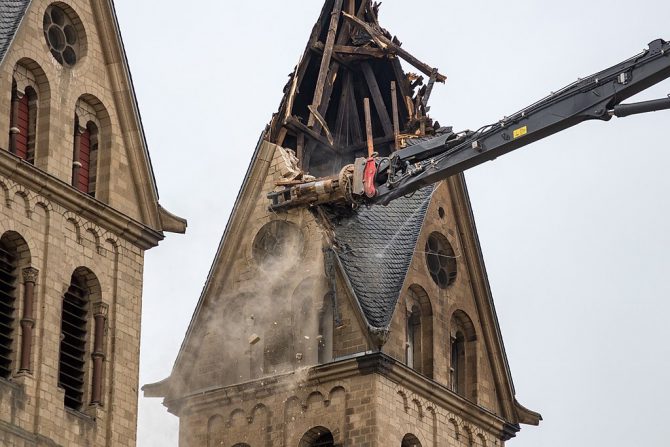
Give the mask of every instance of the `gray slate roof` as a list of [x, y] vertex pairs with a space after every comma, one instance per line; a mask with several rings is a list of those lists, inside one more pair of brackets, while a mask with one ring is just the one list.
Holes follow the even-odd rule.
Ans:
[[[390, 323], [404, 282], [416, 248], [417, 241], [423, 225], [435, 185], [418, 190], [413, 196], [397, 198], [387, 206], [376, 205], [369, 208], [361, 208], [349, 216], [334, 221], [335, 231], [335, 240], [338, 247], [338, 255], [369, 324], [376, 328], [386, 328]], [[452, 132], [452, 128], [444, 127], [438, 130], [435, 136], [407, 140], [408, 145], [412, 146]]]
[[0, 0], [0, 62], [2, 61], [15, 35], [21, 21], [30, 2], [30, 0]]
[[335, 222], [335, 238], [339, 248], [338, 255], [361, 306], [370, 325], [376, 328], [385, 328], [390, 323], [406, 276], [414, 253], [418, 237], [421, 231], [434, 186], [430, 186], [416, 192], [412, 197], [403, 197], [391, 202], [388, 206], [374, 206], [370, 208], [362, 208], [351, 216]]

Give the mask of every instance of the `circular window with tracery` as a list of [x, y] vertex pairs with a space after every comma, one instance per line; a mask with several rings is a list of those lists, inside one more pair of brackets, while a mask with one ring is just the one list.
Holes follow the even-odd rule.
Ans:
[[259, 231], [254, 239], [252, 249], [254, 259], [259, 263], [278, 262], [289, 264], [295, 262], [303, 250], [303, 240], [302, 233], [297, 225], [289, 222], [278, 220], [274, 220], [264, 225]]
[[60, 64], [66, 67], [73, 67], [81, 57], [84, 46], [83, 27], [80, 20], [74, 12], [69, 7], [67, 10], [56, 4], [51, 4], [46, 10], [43, 21], [43, 28], [46, 41], [52, 55]]
[[433, 280], [440, 288], [445, 289], [455, 281], [457, 274], [457, 266], [455, 252], [446, 237], [439, 233], [435, 232], [429, 236], [425, 247], [426, 257], [426, 261], [430, 275]]

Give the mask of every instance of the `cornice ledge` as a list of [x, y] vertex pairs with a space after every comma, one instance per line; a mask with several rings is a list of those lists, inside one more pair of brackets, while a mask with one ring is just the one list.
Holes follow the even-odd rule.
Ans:
[[159, 217], [161, 224], [162, 230], [170, 233], [185, 234], [188, 225], [187, 220], [176, 215], [168, 211], [159, 204], [158, 205]]
[[162, 232], [150, 228], [104, 203], [76, 190], [68, 184], [52, 176], [30, 164], [10, 154], [4, 150], [0, 150], [0, 174], [4, 175], [10, 180], [27, 187], [37, 194], [62, 205], [71, 211], [85, 218], [92, 219], [102, 222], [101, 227], [145, 250], [155, 247], [165, 238]]

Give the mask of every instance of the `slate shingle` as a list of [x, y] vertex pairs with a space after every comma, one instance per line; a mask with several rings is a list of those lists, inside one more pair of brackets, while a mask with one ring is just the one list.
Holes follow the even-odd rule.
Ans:
[[336, 241], [339, 248], [338, 255], [369, 323], [372, 327], [383, 328], [390, 323], [399, 295], [410, 265], [434, 187], [430, 186], [418, 191], [410, 197], [399, 198], [386, 206], [376, 206], [361, 209], [352, 216], [341, 220], [335, 224]]
[[0, 0], [0, 61], [2, 61], [12, 41], [20, 23], [31, 0]]
[[[335, 239], [339, 249], [338, 255], [370, 326], [383, 329], [390, 324], [399, 296], [415, 251], [417, 242], [435, 186], [433, 185], [420, 190], [408, 197], [402, 197], [393, 201], [387, 206], [378, 205], [368, 208], [362, 208], [347, 217], [342, 217], [335, 221]], [[431, 139], [435, 137], [408, 140], [408, 145], [414, 145]], [[441, 128], [436, 136], [451, 133], [451, 128]]]

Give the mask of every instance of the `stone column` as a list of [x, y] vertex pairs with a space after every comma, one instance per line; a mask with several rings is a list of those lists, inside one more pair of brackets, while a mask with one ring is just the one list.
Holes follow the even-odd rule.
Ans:
[[34, 314], [34, 296], [35, 286], [38, 276], [38, 270], [29, 266], [23, 270], [24, 297], [23, 302], [23, 315], [20, 323], [22, 331], [20, 366], [20, 372], [30, 373], [32, 370], [31, 366], [32, 348], [33, 330], [35, 325]]
[[104, 335], [108, 313], [108, 305], [104, 303], [99, 302], [94, 304], [94, 346], [92, 354], [93, 366], [91, 404], [96, 405], [102, 404], [103, 365], [105, 359], [104, 346]]

